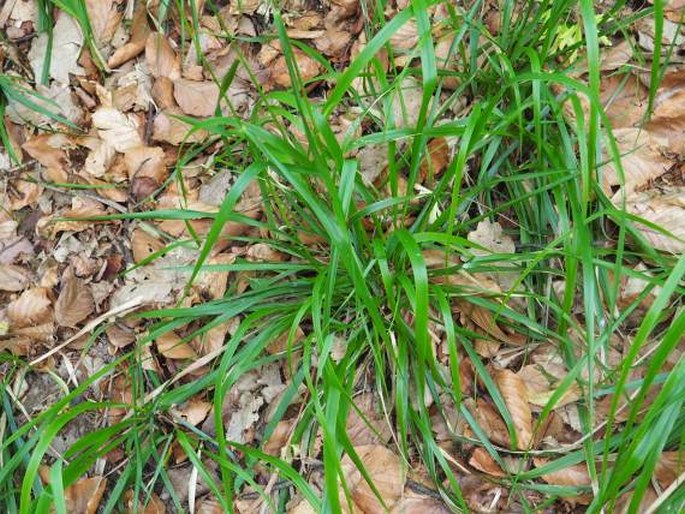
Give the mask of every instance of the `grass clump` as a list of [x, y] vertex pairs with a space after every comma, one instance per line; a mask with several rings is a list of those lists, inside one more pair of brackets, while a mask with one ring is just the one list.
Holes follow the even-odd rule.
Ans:
[[[469, 512], [473, 507], [461, 470], [464, 455], [478, 447], [503, 471], [496, 481], [508, 490], [508, 503], [529, 512], [569, 497], [587, 497], [587, 512], [599, 512], [627, 502], [629, 512], [638, 511], [664, 451], [681, 451], [683, 428], [683, 359], [671, 362], [685, 330], [681, 298], [685, 259], [659, 254], [642, 238], [634, 220], [612, 205], [601, 185], [599, 168], [608, 158], [620, 169], [621, 161], [600, 97], [600, 46], [621, 34], [623, 2], [598, 15], [589, 1], [503, 2], [495, 33], [487, 28], [481, 1], [463, 9], [446, 3], [415, 1], [387, 22], [383, 17], [386, 5], [367, 4], [366, 43], [343, 71], [327, 67], [322, 75], [306, 82], [300, 77], [297, 47], [288, 37], [277, 8], [272, 19], [293, 86], [285, 91], [263, 91], [250, 118], [218, 115], [193, 124], [210, 135], [203, 146], [189, 150], [197, 155], [216, 141], [225, 143], [214, 161], [240, 172], [205, 236], [183, 242], [199, 253], [190, 281], [211, 270], [248, 275], [247, 282], [233, 281], [225, 295], [190, 307], [179, 305], [137, 315], [150, 325], [137, 350], [108, 365], [98, 376], [124, 367], [132, 386], [130, 398], [118, 402], [73, 404], [97, 376], [88, 379], [26, 425], [16, 424], [10, 389], [22, 365], [12, 362], [5, 377], [2, 494], [9, 513], [39, 510], [54, 502], [103, 455], [119, 447], [127, 456], [118, 470], [103, 511], [117, 512], [125, 489], [133, 488], [135, 497], [149, 497], [153, 491], [167, 490], [170, 504], [183, 511], [167, 469], [173, 447], [188, 458], [226, 513], [247, 485], [274, 511], [282, 511], [297, 493], [318, 512], [342, 512], [346, 507], [344, 456], [359, 466], [363, 479], [373, 483], [345, 426], [359, 391], [372, 391], [380, 397], [392, 449], [406, 466], [424, 469], [448, 507]], [[296, 458], [277, 458], [258, 448], [228, 440], [223, 416], [225, 397], [247, 373], [284, 360], [290, 380], [262, 430], [265, 442], [298, 404], [289, 446], [299, 449]], [[233, 319], [237, 324], [200, 377], [167, 378], [146, 367], [145, 345], [180, 327], [189, 327], [183, 339], [188, 342]], [[530, 441], [525, 441], [511, 395], [498, 377], [504, 362], [517, 372], [542, 348], [553, 348], [567, 371], [536, 415]], [[37, 472], [52, 438], [67, 422], [86, 411], [125, 407], [128, 414], [78, 440], [50, 469], [51, 485], [42, 486]], [[225, 225], [238, 222], [255, 229], [230, 241], [239, 246], [266, 245], [284, 258], [262, 262], [240, 258], [230, 264], [210, 264], [213, 248], [225, 242]], [[577, 394], [577, 439], [567, 445], [540, 445], [560, 403], [571, 393]], [[212, 434], [169, 413], [201, 391], [213, 406]], [[469, 235], [483, 222], [497, 221], [516, 244], [514, 251], [491, 253]], [[507, 440], [496, 442], [478, 414], [478, 398], [485, 397], [505, 425]], [[395, 55], [391, 40], [409, 20], [416, 25], [419, 41], [409, 56]], [[367, 181], [356, 154], [380, 146], [387, 160], [373, 181]], [[256, 183], [263, 216], [254, 220], [236, 210], [241, 198]], [[440, 7], [448, 51], [437, 55], [429, 10]], [[193, 219], [199, 212], [150, 212], [118, 216], [127, 219]], [[628, 277], [644, 280], [645, 289], [628, 303], [622, 301], [618, 285]], [[482, 339], [516, 342], [501, 349], [506, 357], [482, 356]], [[681, 489], [662, 495], [660, 508], [675, 512], [684, 504]], [[265, 467], [289, 485], [272, 491], [255, 477]], [[633, 332], [618, 361], [608, 362], [616, 334]], [[324, 484], [311, 485], [305, 471], [310, 460], [321, 465]], [[334, 131], [340, 112], [360, 112], [343, 134]], [[549, 478], [573, 468], [587, 475], [587, 482]], [[436, 433], [439, 419], [449, 426], [449, 444]], [[627, 326], [650, 295], [653, 301], [631, 328]], [[492, 288], [492, 277], [510, 276], [506, 288]], [[648, 272], [634, 267], [640, 260], [651, 264]], [[645, 18], [660, 9], [657, 5], [640, 12]], [[275, 353], [270, 347], [278, 338], [285, 343]], [[586, 69], [582, 80], [577, 69], [585, 57]], [[632, 373], [644, 363], [644, 372], [636, 379]], [[22, 475], [19, 491], [11, 482]]]

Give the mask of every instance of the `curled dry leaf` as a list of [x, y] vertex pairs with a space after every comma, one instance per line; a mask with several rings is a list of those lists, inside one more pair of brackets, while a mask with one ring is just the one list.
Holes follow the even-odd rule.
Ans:
[[527, 393], [524, 381], [512, 371], [505, 369], [494, 370], [493, 377], [502, 396], [513, 421], [517, 439], [517, 448], [521, 450], [528, 449], [532, 441], [533, 434], [532, 415], [527, 398]]
[[102, 107], [93, 113], [92, 119], [94, 127], [98, 129], [98, 134], [103, 141], [116, 151], [122, 153], [137, 147], [142, 146], [143, 142], [139, 131], [139, 127], [135, 117], [130, 115], [125, 114], [113, 107]]
[[196, 426], [200, 425], [205, 419], [212, 408], [212, 404], [203, 400], [200, 396], [192, 398], [176, 408], [176, 414], [185, 419], [190, 424]]
[[279, 456], [281, 455], [281, 451], [285, 446], [293, 430], [296, 420], [294, 419], [287, 420], [280, 420], [277, 424], [268, 440], [263, 444], [263, 451], [270, 455]]
[[428, 180], [430, 182], [440, 177], [449, 164], [450, 158], [450, 149], [446, 138], [438, 137], [429, 141], [427, 147], [427, 152], [420, 164], [418, 177], [421, 182]]
[[443, 502], [434, 497], [418, 493], [408, 487], [405, 490], [402, 498], [389, 513], [394, 514], [450, 514], [451, 512]]
[[143, 501], [136, 501], [134, 490], [128, 490], [124, 495], [124, 503], [126, 507], [126, 513], [129, 514], [135, 513], [142, 514], [166, 514], [166, 507], [157, 494], [153, 492]]
[[375, 444], [384, 444], [389, 440], [392, 434], [381, 408], [380, 403], [374, 393], [368, 392], [355, 397], [353, 400], [357, 408], [351, 407], [347, 417], [346, 430], [348, 436], [353, 446], [359, 446]]
[[75, 277], [70, 269], [65, 274], [62, 279], [61, 290], [58, 298], [55, 304], [55, 319], [60, 326], [71, 327], [76, 327], [77, 324], [84, 320], [93, 312], [94, 308], [93, 296], [88, 285], [83, 281]]
[[[402, 496], [405, 480], [404, 471], [399, 457], [383, 446], [377, 445], [367, 445], [354, 448], [365, 469], [383, 500], [385, 508], [380, 502], [371, 488], [348, 455], [344, 456], [341, 463], [344, 476], [356, 508], [367, 514], [382, 514], [393, 508]], [[345, 496], [344, 491], [340, 490], [340, 502], [346, 512], [350, 512]]]
[[53, 316], [52, 305], [48, 289], [41, 287], [35, 287], [25, 291], [15, 300], [10, 303], [7, 307], [7, 315], [11, 323], [11, 327], [20, 328], [32, 325], [38, 325], [52, 320]]
[[6, 264], [0, 264], [0, 291], [19, 292], [24, 290], [28, 285], [29, 281], [29, 277], [24, 269], [18, 266]]
[[390, 44], [393, 50], [398, 53], [403, 53], [410, 52], [416, 45], [418, 43], [419, 37], [417, 25], [415, 20], [410, 19], [401, 26], [390, 38]]
[[201, 82], [179, 78], [174, 81], [174, 87], [173, 94], [176, 101], [183, 112], [188, 115], [200, 117], [208, 117], [214, 115], [219, 99], [219, 86], [215, 83], [211, 81], [207, 81]]
[[495, 408], [480, 397], [476, 402], [470, 399], [465, 402], [467, 406], [474, 416], [479, 426], [493, 443], [506, 447], [510, 445], [510, 439], [508, 430], [504, 421]]
[[628, 198], [626, 205], [627, 211], [664, 230], [668, 231], [671, 235], [664, 234], [650, 226], [639, 224], [638, 226], [642, 234], [653, 247], [662, 251], [678, 254], [685, 252], [685, 225], [683, 221], [685, 217], [685, 186], [666, 189], [656, 189], [639, 193]]
[[173, 331], [170, 331], [158, 337], [155, 341], [158, 351], [165, 357], [171, 359], [195, 359], [197, 356], [193, 348]]
[[131, 36], [128, 42], [116, 50], [109, 59], [107, 64], [111, 68], [115, 68], [139, 55], [144, 49], [150, 30], [147, 21], [147, 4], [135, 2], [131, 30]]
[[66, 504], [67, 511], [71, 514], [95, 514], [97, 511], [105, 491], [107, 484], [107, 480], [103, 477], [99, 476], [90, 478], [83, 478], [66, 488], [64, 492], [64, 497]]
[[79, 58], [84, 39], [82, 31], [76, 19], [64, 12], [58, 11], [57, 18], [50, 37], [46, 31], [41, 31], [33, 42], [28, 58], [34, 73], [36, 82], [41, 82], [44, 63], [47, 63], [47, 52], [51, 51], [49, 74], [50, 77], [63, 84], [69, 84], [69, 74], [81, 75], [85, 72], [78, 63]]
[[165, 77], [173, 81], [181, 77], [180, 59], [163, 34], [155, 32], [148, 35], [145, 47], [145, 55], [148, 68], [154, 78]]
[[487, 451], [481, 447], [477, 447], [473, 452], [468, 462], [470, 466], [482, 472], [492, 476], [501, 477], [507, 476], [502, 469]]
[[[587, 487], [591, 485], [590, 477], [586, 465], [582, 464], [576, 464], [560, 470], [547, 473], [541, 476], [542, 480], [549, 484], [560, 486], [577, 487]], [[547, 460], [542, 458], [534, 457], [533, 461], [536, 467], [541, 467], [549, 463]], [[586, 495], [580, 496], [573, 495], [573, 499], [579, 503], [589, 503], [590, 498]]]
[[670, 486], [685, 470], [685, 452], [681, 451], [666, 451], [661, 453], [661, 457], [657, 463], [654, 471], [654, 475], [664, 488]]
[[158, 252], [164, 248], [164, 244], [156, 238], [144, 230], [136, 227], [131, 236], [131, 249], [135, 263], [139, 264], [145, 259]]

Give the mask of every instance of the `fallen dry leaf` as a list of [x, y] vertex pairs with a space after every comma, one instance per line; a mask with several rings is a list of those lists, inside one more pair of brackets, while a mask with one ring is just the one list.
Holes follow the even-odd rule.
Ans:
[[656, 189], [635, 194], [629, 197], [626, 202], [626, 210], [631, 213], [658, 227], [671, 233], [672, 237], [646, 225], [638, 224], [641, 233], [655, 249], [676, 254], [685, 253], [685, 225], [683, 221], [685, 214], [685, 186], [668, 189]]
[[212, 404], [203, 400], [202, 397], [194, 397], [180, 405], [175, 409], [175, 413], [192, 425], [197, 426], [203, 422], [212, 408]]
[[60, 293], [55, 304], [55, 319], [59, 325], [72, 328], [85, 319], [94, 311], [94, 306], [93, 297], [89, 287], [85, 282], [75, 277], [72, 271], [68, 270], [62, 278], [61, 288]]
[[174, 81], [174, 88], [173, 92], [175, 100], [183, 112], [188, 115], [200, 117], [208, 117], [214, 115], [219, 99], [219, 87], [216, 83], [209, 81], [201, 82], [179, 78]]
[[353, 446], [360, 446], [386, 443], [390, 438], [392, 434], [391, 429], [384, 415], [377, 397], [374, 393], [368, 392], [355, 397], [353, 400], [357, 409], [351, 407], [347, 417], [346, 430], [348, 436]]
[[172, 359], [195, 359], [197, 356], [195, 352], [188, 342], [184, 342], [175, 332], [170, 331], [158, 337], [155, 341], [158, 351], [165, 357]]
[[112, 107], [101, 107], [93, 113], [92, 119], [94, 127], [97, 128], [100, 138], [113, 149], [120, 153], [124, 153], [137, 147], [142, 146], [143, 142], [140, 133], [139, 127], [135, 117], [123, 113], [117, 109]]
[[149, 34], [145, 46], [145, 56], [149, 71], [154, 78], [165, 77], [173, 81], [181, 77], [180, 59], [169, 43], [165, 36], [160, 33], [154, 32]]
[[24, 290], [29, 285], [29, 276], [23, 268], [18, 266], [0, 263], [0, 291], [19, 292]]
[[474, 416], [478, 424], [483, 431], [492, 442], [501, 446], [509, 447], [511, 442], [505, 422], [495, 408], [480, 397], [477, 401], [467, 400], [466, 404]]
[[131, 249], [135, 263], [139, 264], [152, 255], [162, 250], [165, 246], [161, 241], [144, 230], [140, 228], [136, 228], [131, 235]]
[[65, 489], [64, 494], [67, 510], [71, 514], [95, 514], [103, 497], [107, 484], [107, 479], [103, 477], [94, 477], [90, 478], [83, 478], [79, 480]]
[[[403, 493], [405, 479], [401, 461], [398, 456], [383, 446], [377, 445], [367, 445], [354, 448], [381, 497], [385, 506], [383, 506], [348, 455], [344, 456], [341, 462], [344, 477], [354, 503], [356, 507], [366, 514], [384, 514], [388, 509], [392, 509], [400, 499]], [[340, 501], [344, 511], [349, 512], [344, 493], [341, 489], [340, 494]]]
[[390, 512], [390, 514], [450, 514], [452, 511], [440, 500], [432, 496], [418, 493], [407, 487], [401, 499]]
[[478, 447], [473, 452], [468, 462], [470, 466], [482, 472], [492, 476], [503, 477], [506, 475], [500, 466], [484, 448]]
[[[591, 482], [587, 468], [587, 466], [583, 464], [577, 464], [560, 470], [542, 475], [543, 480], [550, 484], [566, 486], [589, 486]], [[533, 460], [536, 467], [541, 467], [548, 464], [550, 462], [545, 459], [535, 457]]]
[[25, 291], [15, 300], [10, 303], [7, 307], [7, 315], [11, 323], [11, 327], [20, 328], [40, 324], [52, 320], [53, 316], [52, 305], [48, 289], [41, 287], [35, 287]]
[[[77, 63], [84, 39], [80, 26], [76, 20], [64, 12], [57, 12], [56, 21], [52, 31], [52, 40], [49, 76], [62, 84], [69, 84], [69, 74], [81, 75], [85, 70]], [[49, 37], [47, 32], [40, 32], [34, 41], [28, 55], [36, 82], [40, 82], [49, 47]]]
[[681, 451], [666, 451], [661, 453], [661, 457], [657, 463], [654, 472], [654, 476], [661, 484], [661, 486], [665, 488], [671, 485], [685, 470], [685, 452]]
[[507, 369], [499, 369], [494, 371], [493, 377], [502, 396], [513, 421], [517, 439], [517, 448], [521, 450], [529, 449], [533, 436], [532, 415], [527, 398], [527, 393], [524, 381], [517, 375], [513, 372]]
[[166, 514], [166, 508], [164, 504], [157, 495], [153, 491], [145, 501], [136, 501], [134, 491], [128, 490], [124, 495], [124, 503], [126, 507], [126, 512], [131, 514], [135, 513], [140, 514]]

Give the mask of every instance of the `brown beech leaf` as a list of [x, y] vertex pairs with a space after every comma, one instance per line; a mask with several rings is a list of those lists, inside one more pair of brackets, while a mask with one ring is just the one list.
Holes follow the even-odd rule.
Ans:
[[212, 408], [212, 404], [203, 400], [201, 397], [193, 397], [175, 409], [177, 415], [183, 418], [192, 425], [197, 426], [203, 422]]
[[681, 451], [666, 451], [661, 453], [661, 458], [657, 463], [654, 471], [654, 475], [664, 488], [665, 488], [672, 484], [685, 470], [685, 452]]
[[135, 501], [135, 494], [133, 490], [127, 490], [124, 496], [124, 503], [126, 507], [126, 513], [131, 514], [135, 512], [139, 514], [166, 514], [166, 507], [156, 493], [152, 492], [148, 498], [144, 501]]
[[469, 400], [466, 403], [473, 414], [478, 424], [492, 442], [501, 446], [509, 447], [510, 443], [510, 439], [508, 430], [504, 421], [495, 408], [480, 397], [477, 401]]
[[353, 400], [357, 409], [351, 407], [348, 416], [346, 424], [346, 432], [353, 446], [357, 446], [386, 443], [390, 438], [392, 434], [381, 408], [380, 403], [374, 393], [368, 392], [355, 397]]
[[[405, 477], [400, 458], [382, 445], [366, 445], [354, 448], [385, 504], [385, 507], [381, 504], [371, 488], [348, 455], [344, 456], [341, 463], [344, 476], [356, 508], [367, 514], [383, 514], [393, 507], [400, 499], [404, 490]], [[343, 491], [340, 490], [340, 500], [344, 510], [349, 513], [349, 508]]]
[[85, 0], [88, 17], [93, 36], [99, 47], [102, 47], [110, 42], [123, 17], [123, 13], [117, 7], [118, 2], [114, 0]]
[[159, 186], [168, 176], [165, 160], [164, 151], [159, 147], [153, 147], [139, 146], [129, 150], [125, 153], [124, 160], [127, 170], [129, 179], [133, 180], [137, 178], [146, 177], [152, 178]]
[[150, 30], [147, 20], [147, 4], [135, 2], [131, 30], [131, 35], [129, 41], [115, 51], [109, 59], [107, 64], [111, 68], [115, 68], [139, 55], [144, 49]]
[[285, 446], [291, 434], [295, 424], [296, 419], [291, 419], [287, 420], [283, 420], [279, 421], [268, 440], [263, 444], [263, 451], [270, 455], [279, 456], [281, 455], [281, 451]]
[[36, 287], [25, 291], [15, 300], [7, 306], [7, 315], [11, 323], [11, 327], [20, 328], [35, 325], [51, 321], [53, 317], [52, 306], [52, 302], [48, 295], [48, 288]]
[[525, 340], [522, 342], [520, 337], [507, 334], [501, 330], [495, 321], [492, 312], [485, 308], [467, 301], [457, 301], [456, 304], [462, 313], [477, 326], [491, 336], [500, 341], [511, 344], [522, 344]]
[[199, 117], [208, 117], [214, 114], [219, 98], [219, 86], [215, 83], [211, 81], [207, 81], [201, 82], [179, 78], [174, 81], [174, 97], [181, 110], [186, 114]]
[[473, 452], [468, 462], [470, 466], [482, 472], [493, 476], [502, 477], [506, 476], [503, 470], [485, 449], [481, 447], [477, 447]]
[[398, 502], [390, 512], [392, 514], [450, 514], [452, 511], [441, 501], [437, 498], [423, 494], [418, 493], [407, 487], [404, 492], [402, 499]]
[[29, 281], [29, 277], [26, 271], [19, 266], [6, 264], [0, 264], [0, 291], [19, 292], [24, 290], [28, 285]]
[[[591, 485], [590, 477], [587, 468], [586, 464], [576, 464], [560, 470], [544, 474], [541, 477], [546, 483], [559, 486], [582, 487]], [[579, 503], [589, 503], [592, 497], [586, 494], [581, 496], [573, 496], [574, 500]], [[533, 461], [536, 467], [541, 467], [549, 463], [546, 459], [535, 457]]]
[[521, 450], [528, 449], [532, 441], [533, 432], [532, 419], [532, 414], [528, 403], [526, 387], [523, 379], [510, 370], [504, 369], [494, 371], [493, 377], [503, 398], [513, 420], [515, 430], [517, 438], [517, 448]]
[[496, 253], [504, 253], [508, 254], [515, 253], [515, 244], [512, 238], [504, 233], [501, 225], [497, 222], [492, 222], [488, 220], [484, 220], [479, 222], [476, 229], [467, 235], [467, 239], [472, 242], [477, 244], [485, 249], [475, 248], [471, 250], [476, 256], [484, 256]]
[[174, 332], [170, 331], [156, 338], [156, 345], [159, 352], [164, 356], [170, 359], [195, 359], [197, 356], [190, 344], [181, 340], [183, 339]]
[[663, 233], [649, 226], [642, 224], [637, 225], [641, 233], [654, 248], [663, 251], [678, 254], [685, 252], [685, 214], [685, 186], [670, 188], [659, 188], [634, 194], [628, 197], [626, 204], [627, 211], [669, 232], [672, 236]]
[[107, 484], [107, 480], [103, 477], [99, 476], [90, 478], [83, 478], [79, 480], [65, 489], [64, 495], [67, 511], [71, 514], [95, 514], [97, 511], [105, 491]]
[[118, 152], [123, 153], [127, 151], [140, 146], [143, 144], [139, 129], [138, 123], [134, 116], [125, 114], [113, 107], [101, 107], [93, 113], [92, 119], [94, 127], [98, 129], [98, 134], [103, 141], [110, 147]]
[[151, 255], [158, 252], [164, 248], [164, 244], [156, 238], [140, 228], [136, 228], [131, 235], [131, 250], [134, 258], [134, 262], [138, 264]]
[[[665, 173], [672, 165], [672, 161], [664, 156], [666, 141], [657, 137], [642, 129], [631, 128], [615, 129], [614, 134], [620, 153], [625, 182], [623, 186], [625, 193], [630, 194], [643, 185]], [[620, 185], [621, 181], [618, 171], [612, 161], [608, 160], [607, 164], [601, 169], [603, 190], [611, 197], [613, 193], [612, 188]]]
[[429, 141], [427, 147], [428, 151], [421, 161], [419, 171], [419, 181], [424, 182], [429, 178], [433, 180], [440, 177], [449, 164], [450, 158], [450, 150], [447, 140], [443, 137], [438, 137]]
[[176, 53], [172, 48], [164, 35], [160, 33], [154, 32], [148, 36], [145, 46], [145, 55], [148, 68], [153, 77], [165, 77], [173, 81], [181, 77], [180, 59]]
[[174, 109], [167, 109], [158, 113], [154, 120], [152, 138], [156, 141], [166, 142], [176, 146], [183, 142], [192, 143], [200, 142], [207, 137], [208, 133], [205, 129], [201, 129], [190, 132], [191, 126], [176, 117], [182, 113]]
[[85, 282], [75, 277], [70, 269], [65, 274], [62, 279], [60, 294], [55, 304], [55, 319], [59, 325], [67, 327], [76, 327], [77, 324], [84, 320], [93, 312], [94, 308], [93, 296], [89, 287]]

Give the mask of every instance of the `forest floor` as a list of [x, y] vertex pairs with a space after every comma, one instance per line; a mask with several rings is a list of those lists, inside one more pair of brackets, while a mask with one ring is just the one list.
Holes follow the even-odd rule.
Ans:
[[685, 64], [684, 2], [603, 1], [261, 0], [5, 0], [0, 7], [0, 505], [2, 513], [246, 513], [683, 512], [685, 504], [685, 309]]

